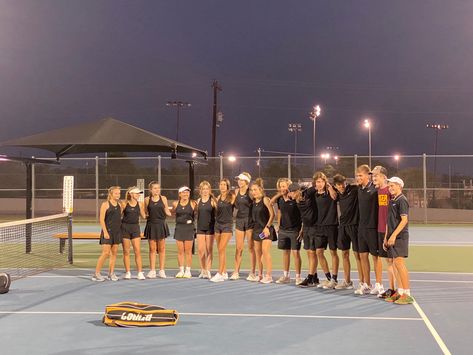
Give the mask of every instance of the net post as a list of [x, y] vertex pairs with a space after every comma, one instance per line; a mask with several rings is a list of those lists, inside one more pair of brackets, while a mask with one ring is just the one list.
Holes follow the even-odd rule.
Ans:
[[161, 157], [159, 154], [158, 159], [158, 181], [161, 186], [161, 168], [162, 170], [161, 162]]
[[73, 264], [73, 252], [72, 229], [72, 215], [73, 209], [74, 187], [74, 176], [64, 176], [63, 183], [63, 211], [67, 213], [67, 224], [68, 246], [68, 260], [69, 264]]
[[68, 260], [69, 264], [73, 265], [73, 249], [72, 230], [72, 213], [68, 213], [67, 220], [68, 240]]
[[[26, 219], [32, 219], [32, 163], [27, 162], [25, 163], [26, 169]], [[28, 222], [25, 226], [25, 253], [31, 253], [32, 249], [32, 224]]]
[[288, 179], [291, 179], [291, 155], [289, 154], [287, 155], [288, 169]]
[[99, 157], [97, 156], [95, 156], [95, 203], [96, 217], [96, 221], [100, 220], [99, 219]]
[[423, 157], [423, 193], [424, 213], [424, 224], [427, 224], [428, 219], [427, 208], [427, 170], [426, 159], [427, 157], [425, 153], [424, 153], [422, 157]]
[[354, 156], [354, 177], [356, 177], [356, 172], [358, 165], [358, 156], [356, 153]]

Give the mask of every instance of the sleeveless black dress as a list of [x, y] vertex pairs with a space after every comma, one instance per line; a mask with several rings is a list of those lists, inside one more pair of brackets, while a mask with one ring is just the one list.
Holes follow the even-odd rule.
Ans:
[[252, 229], [254, 224], [252, 216], [252, 200], [249, 194], [249, 189], [245, 194], [241, 195], [239, 191], [236, 196], [235, 203], [235, 207], [237, 210], [236, 220], [235, 225], [236, 225], [236, 229], [242, 231], [246, 231]]
[[121, 208], [118, 203], [114, 206], [108, 201], [109, 208], [106, 210], [105, 219], [106, 228], [110, 237], [108, 240], [104, 236], [104, 231], [102, 230], [101, 232], [99, 244], [108, 244], [110, 245], [119, 244], [122, 242], [121, 223]]
[[168, 226], [166, 220], [165, 206], [161, 198], [157, 201], [153, 201], [151, 197], [150, 197], [148, 206], [147, 207], [148, 217], [144, 233], [145, 239], [155, 240], [159, 240], [167, 238], [170, 235]]
[[121, 227], [122, 235], [123, 238], [132, 239], [141, 237], [140, 224], [139, 226], [140, 209], [139, 202], [135, 206], [131, 206], [128, 202], [123, 211], [123, 215]]
[[181, 241], [192, 241], [194, 238], [194, 231], [195, 233], [194, 224], [194, 211], [189, 200], [186, 205], [181, 205], [179, 202], [176, 207], [176, 226], [175, 230], [174, 239]]
[[[264, 203], [263, 199], [258, 202], [254, 201], [252, 209], [252, 217], [254, 221], [254, 225], [253, 232], [252, 236], [254, 241], [262, 241], [263, 239], [259, 236], [263, 231], [267, 224], [269, 220], [270, 214], [268, 209]], [[267, 238], [271, 240], [271, 237]]]
[[208, 201], [204, 202], [200, 199], [198, 204], [197, 225], [197, 234], [201, 234], [212, 235], [214, 234], [215, 224], [215, 209], [212, 205], [210, 197]]

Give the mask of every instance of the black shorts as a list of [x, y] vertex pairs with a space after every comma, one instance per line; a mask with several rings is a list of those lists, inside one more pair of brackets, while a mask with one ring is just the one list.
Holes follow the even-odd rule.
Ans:
[[132, 224], [122, 223], [121, 228], [122, 237], [126, 239], [130, 239], [139, 238], [141, 237], [140, 226], [139, 224]]
[[221, 223], [216, 223], [215, 226], [215, 233], [221, 234], [222, 233], [232, 233], [233, 231], [233, 224], [231, 223], [219, 224]]
[[349, 250], [352, 243], [352, 250], [358, 253], [358, 229], [357, 225], [340, 225], [338, 229], [338, 242], [337, 247], [341, 250]]
[[304, 226], [303, 229], [303, 233], [304, 249], [306, 250], [310, 250], [315, 251], [316, 249], [315, 243], [316, 237], [316, 227], [314, 226], [307, 226], [309, 227]]
[[102, 230], [101, 232], [99, 244], [104, 245], [114, 245], [121, 244], [122, 242], [122, 236], [121, 229], [117, 229], [119, 230], [111, 231], [113, 230], [108, 230], [108, 231], [110, 238], [108, 239], [105, 238]]
[[216, 234], [215, 233], [214, 229], [209, 229], [211, 230], [197, 230], [196, 234], [199, 235], [204, 235], [208, 236]]
[[254, 226], [254, 224], [249, 217], [245, 218], [237, 218], [235, 222], [235, 229], [241, 231], [245, 232], [249, 230], [252, 230]]
[[384, 250], [383, 245], [385, 234], [384, 232], [378, 232], [378, 255], [379, 257], [388, 258], [388, 254], [387, 251]]
[[358, 230], [358, 247], [360, 253], [369, 253], [374, 256], [378, 256], [378, 233], [376, 228], [367, 228], [359, 225]]
[[328, 226], [316, 226], [316, 240], [315, 244], [317, 249], [326, 249], [328, 244], [329, 250], [337, 250], [338, 228], [338, 226], [334, 225]]
[[278, 235], [278, 249], [285, 250], [300, 250], [301, 248], [301, 243], [298, 239], [299, 233], [298, 231], [292, 231], [280, 229]]
[[388, 249], [387, 254], [389, 258], [394, 258], [392, 259], [399, 257], [407, 258], [408, 256], [409, 235], [406, 231], [397, 236], [395, 243], [395, 245], [389, 248]]
[[151, 240], [161, 240], [166, 238], [170, 235], [169, 228], [166, 222], [163, 220], [164, 221], [154, 222], [150, 222], [148, 221], [145, 228], [144, 233], [145, 238]]

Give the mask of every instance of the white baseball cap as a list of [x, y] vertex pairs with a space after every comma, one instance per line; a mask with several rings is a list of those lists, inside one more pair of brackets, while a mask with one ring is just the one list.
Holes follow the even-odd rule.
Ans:
[[404, 187], [404, 183], [402, 179], [398, 177], [392, 177], [387, 180], [387, 181], [393, 183], [395, 183], [401, 186], [402, 189]]
[[249, 182], [250, 182], [250, 178], [244, 174], [240, 173], [242, 174], [240, 174], [234, 178], [238, 179], [236, 180], [243, 180]]
[[129, 191], [129, 193], [136, 193], [141, 194], [144, 192], [142, 191], [137, 187], [136, 186], [132, 188]]
[[183, 186], [179, 188], [178, 193], [180, 193], [186, 191], [190, 191], [190, 188], [186, 186]]

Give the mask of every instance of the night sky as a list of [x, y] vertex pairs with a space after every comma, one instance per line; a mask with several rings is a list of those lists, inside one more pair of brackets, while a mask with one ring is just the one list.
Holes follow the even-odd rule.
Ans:
[[289, 122], [300, 122], [304, 126], [300, 138], [300, 152], [312, 152], [312, 128], [308, 113], [314, 104], [321, 104], [323, 112], [317, 127], [318, 153], [326, 146], [339, 146], [342, 154], [367, 154], [367, 131], [361, 126], [364, 117], [373, 119], [373, 154], [416, 154], [433, 152], [434, 132], [425, 128], [426, 123], [447, 123], [451, 129], [440, 133], [439, 154], [473, 154], [471, 134], [473, 130], [473, 1], [450, 0], [344, 1], [275, 1], [171, 0], [167, 1], [75, 0], [0, 0], [0, 118], [2, 125], [0, 141], [110, 116], [169, 137], [175, 138], [175, 110], [165, 107], [166, 100], [180, 99], [193, 104], [182, 113], [180, 136], [182, 142], [210, 151], [212, 80], [217, 78], [224, 89], [219, 98], [225, 118], [219, 134], [217, 150], [229, 153], [252, 155], [259, 146], [267, 150], [292, 151], [294, 142], [286, 127]]

